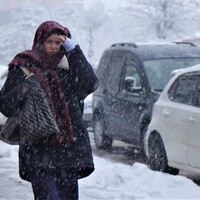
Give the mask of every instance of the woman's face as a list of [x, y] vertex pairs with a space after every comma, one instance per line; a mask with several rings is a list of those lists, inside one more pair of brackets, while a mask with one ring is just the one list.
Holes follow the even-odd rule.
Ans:
[[43, 45], [45, 52], [49, 55], [53, 55], [57, 53], [58, 52], [59, 52], [61, 45], [61, 39], [60, 39], [58, 34], [54, 34], [50, 35], [44, 42]]

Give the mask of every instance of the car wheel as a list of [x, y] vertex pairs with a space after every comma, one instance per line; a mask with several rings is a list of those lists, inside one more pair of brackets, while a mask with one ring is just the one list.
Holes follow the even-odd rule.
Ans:
[[105, 125], [103, 120], [99, 115], [97, 116], [96, 114], [94, 121], [94, 140], [97, 148], [99, 149], [103, 149], [105, 150], [111, 148], [112, 144], [112, 139], [108, 136], [105, 135]]
[[176, 175], [179, 173], [179, 170], [168, 166], [166, 153], [165, 150], [163, 142], [159, 134], [152, 134], [149, 136], [148, 149], [149, 153], [148, 160], [148, 164], [151, 169], [157, 171], [159, 171]]
[[152, 134], [149, 136], [148, 147], [149, 154], [148, 159], [148, 164], [152, 170], [166, 172], [167, 166], [167, 159], [165, 151], [162, 140], [158, 134]]

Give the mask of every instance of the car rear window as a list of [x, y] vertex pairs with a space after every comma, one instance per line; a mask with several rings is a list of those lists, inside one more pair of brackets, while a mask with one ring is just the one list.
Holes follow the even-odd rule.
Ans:
[[167, 59], [161, 59], [147, 60], [143, 62], [145, 70], [146, 70], [147, 76], [149, 80], [152, 90], [157, 91], [162, 91], [167, 83], [171, 77], [171, 72], [176, 69], [179, 69], [189, 67], [200, 63], [200, 58], [169, 58]]

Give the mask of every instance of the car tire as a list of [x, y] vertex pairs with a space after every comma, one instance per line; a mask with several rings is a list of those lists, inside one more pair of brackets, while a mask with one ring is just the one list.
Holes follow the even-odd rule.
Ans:
[[166, 153], [163, 142], [159, 134], [158, 133], [154, 133], [149, 136], [148, 147], [149, 154], [147, 163], [150, 168], [151, 169], [156, 171], [160, 171], [165, 173], [169, 173], [175, 175], [177, 175], [179, 172], [179, 170], [168, 166], [168, 162], [167, 158]]
[[104, 121], [100, 115], [96, 115], [94, 119], [93, 125], [94, 133], [94, 138], [95, 144], [98, 149], [102, 149], [107, 150], [111, 148], [112, 144], [112, 139], [108, 136], [105, 135], [105, 125]]

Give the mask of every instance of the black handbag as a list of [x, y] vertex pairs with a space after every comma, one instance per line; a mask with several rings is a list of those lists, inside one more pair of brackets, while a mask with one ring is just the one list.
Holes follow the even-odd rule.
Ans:
[[4, 124], [0, 133], [0, 140], [1, 140], [9, 144], [19, 144], [20, 137], [36, 140], [55, 134], [55, 135], [60, 133], [59, 129], [51, 111], [49, 104], [47, 100], [46, 94], [42, 88], [39, 81], [35, 75], [30, 76], [30, 72], [26, 69], [21, 67], [21, 68], [27, 76], [28, 81], [32, 86], [28, 93], [27, 92], [26, 100], [19, 114], [15, 117], [8, 118], [5, 124]]
[[23, 137], [29, 138], [35, 140], [43, 138], [49, 136], [53, 134], [59, 134], [60, 131], [54, 118], [48, 102], [47, 99], [46, 94], [41, 86], [39, 81], [36, 76], [31, 76], [28, 78], [29, 82], [32, 86], [28, 93], [27, 94], [25, 103], [22, 108], [19, 115], [20, 136]]

